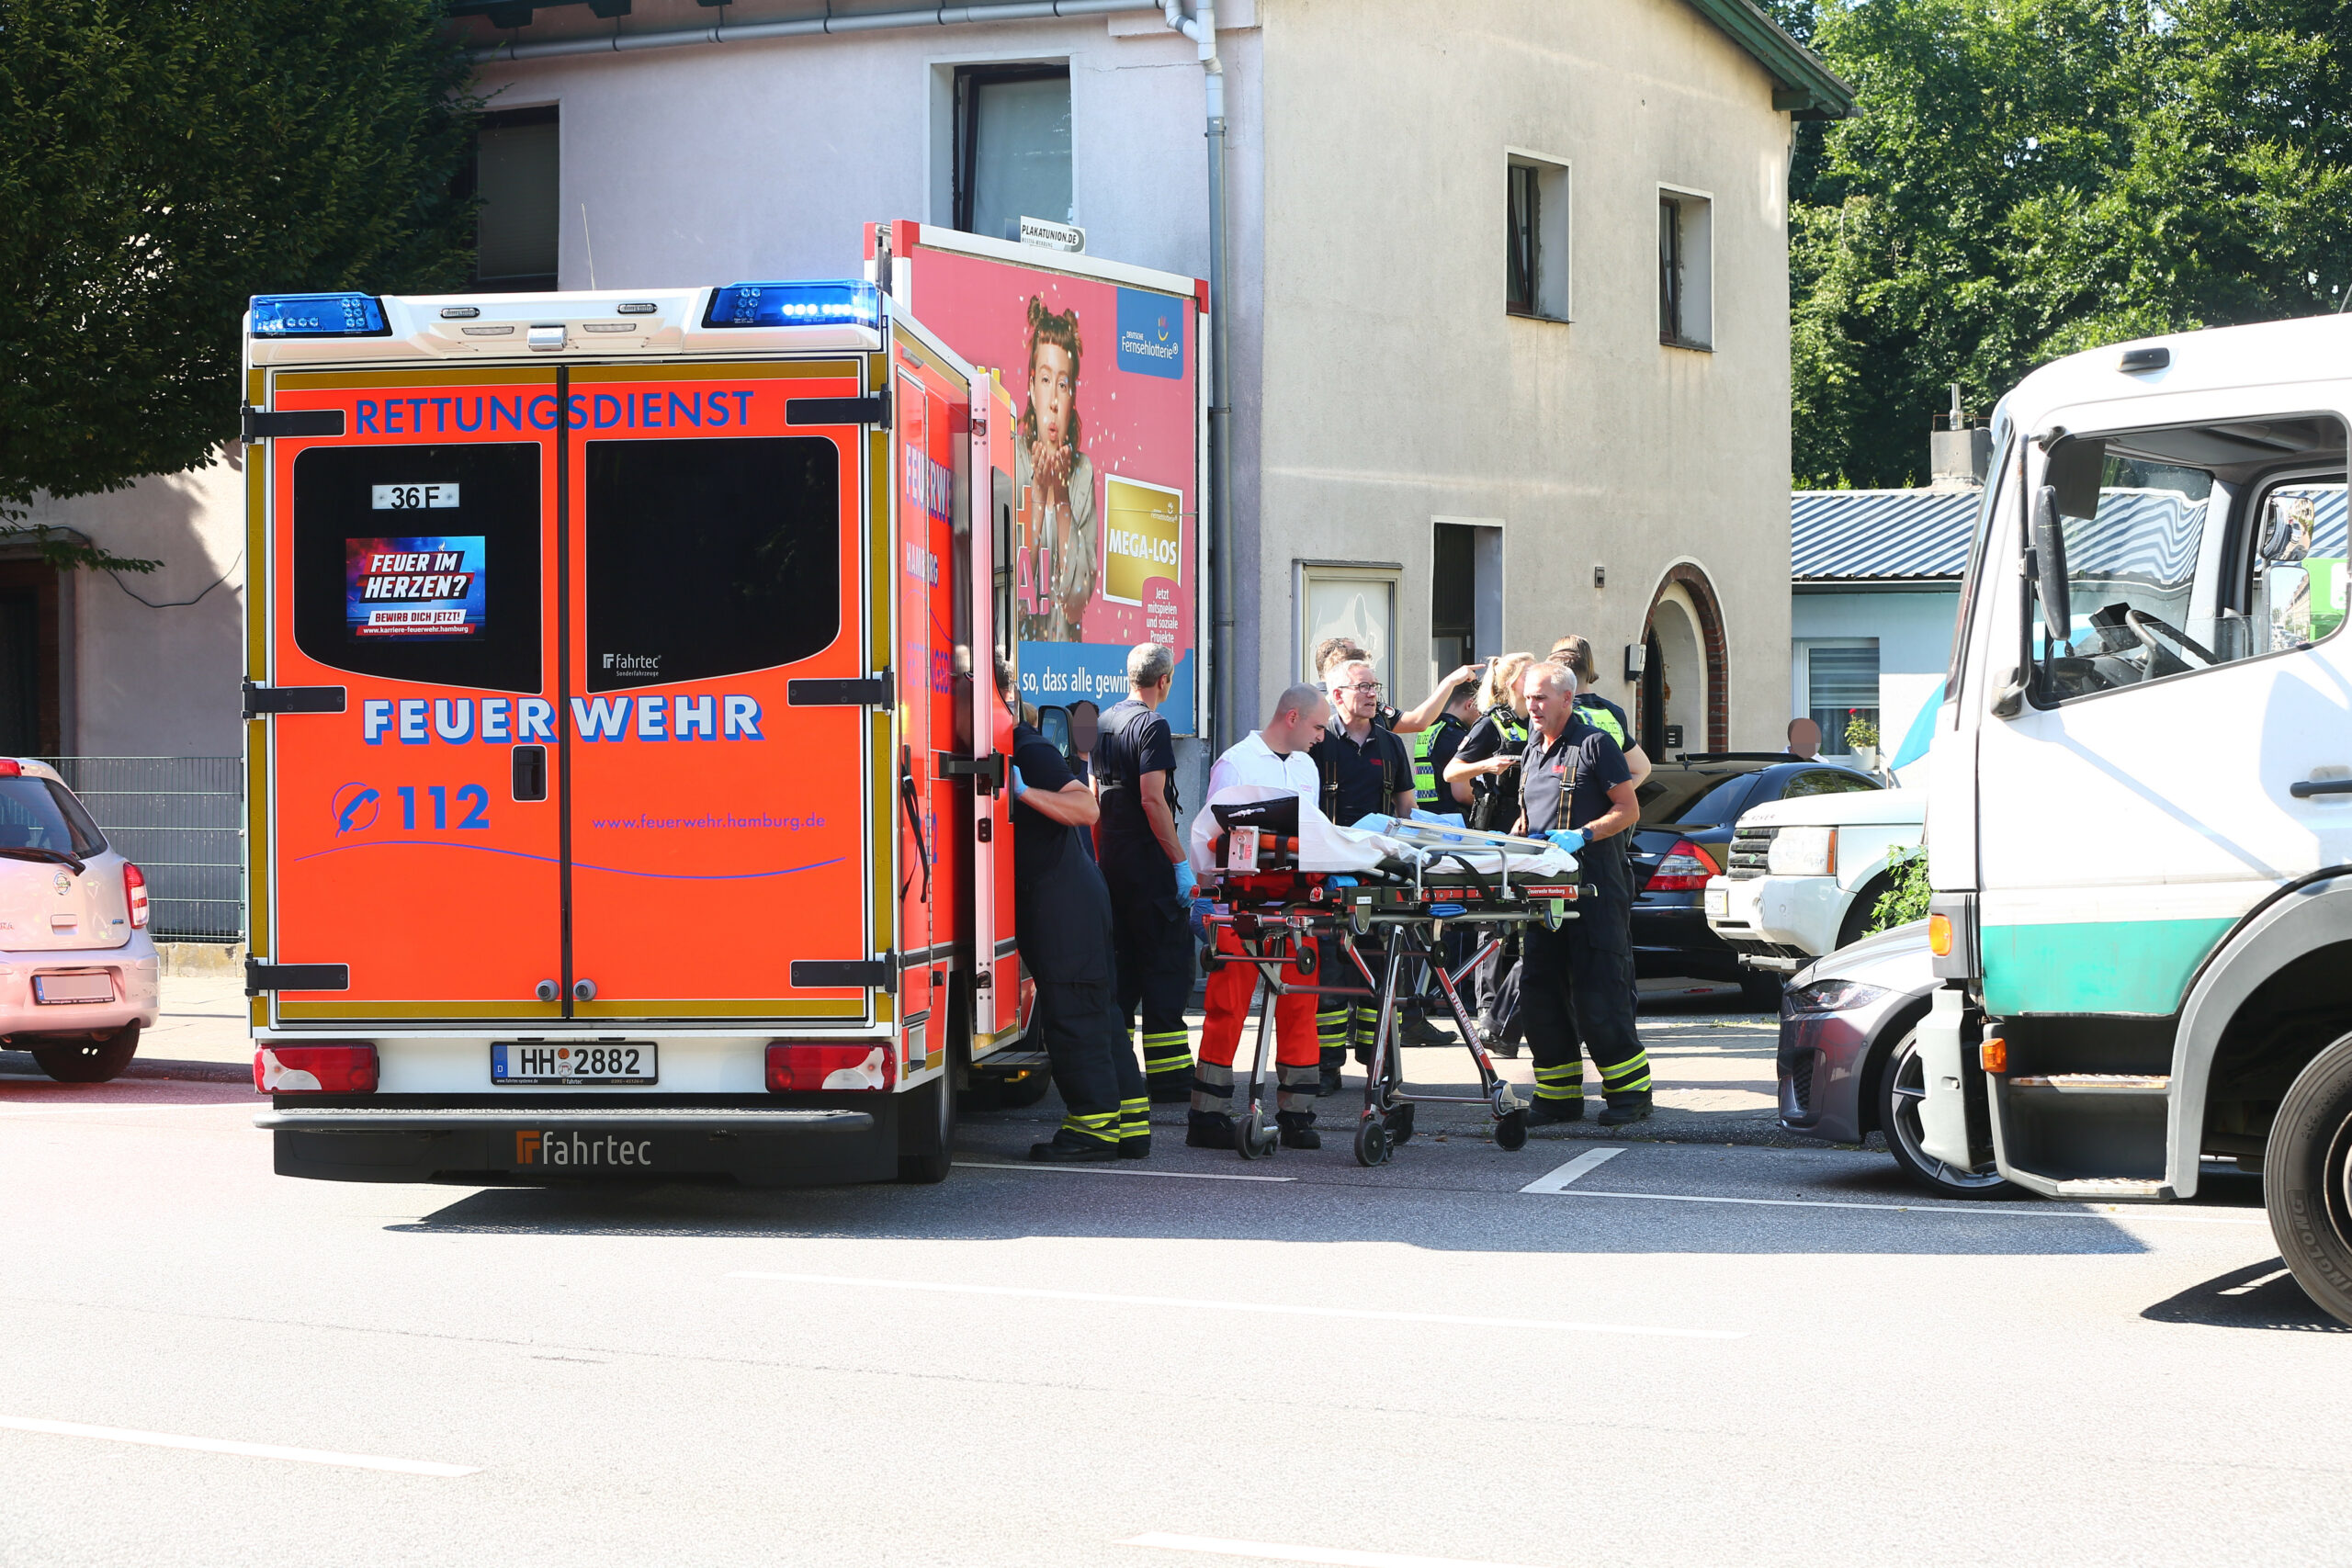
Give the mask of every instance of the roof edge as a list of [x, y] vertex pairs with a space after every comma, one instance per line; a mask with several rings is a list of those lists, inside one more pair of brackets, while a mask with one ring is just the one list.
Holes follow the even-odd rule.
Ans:
[[1773, 94], [1773, 107], [1791, 112], [1795, 118], [1834, 119], [1850, 117], [1856, 109], [1856, 92], [1815, 54], [1793, 39], [1752, 0], [1689, 0], [1691, 5], [1756, 60], [1780, 84]]

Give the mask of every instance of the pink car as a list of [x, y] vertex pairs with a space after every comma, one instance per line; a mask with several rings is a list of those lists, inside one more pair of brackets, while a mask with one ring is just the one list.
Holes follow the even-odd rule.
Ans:
[[29, 1051], [43, 1072], [61, 1082], [103, 1082], [119, 1075], [134, 1056], [142, 1030], [158, 1016], [158, 955], [147, 930], [150, 904], [144, 877], [138, 867], [113, 851], [81, 803], [52, 768], [33, 760], [0, 758], [0, 1034], [8, 1047]]

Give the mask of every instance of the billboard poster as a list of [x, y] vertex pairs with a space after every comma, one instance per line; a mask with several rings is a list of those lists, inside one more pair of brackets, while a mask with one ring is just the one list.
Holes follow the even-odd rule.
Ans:
[[346, 538], [346, 631], [356, 640], [397, 637], [428, 640], [454, 640], [480, 637], [487, 622], [484, 564], [486, 539], [484, 536]]
[[1163, 712], [1175, 734], [1199, 732], [1200, 486], [1203, 448], [1198, 284], [1193, 279], [901, 221], [891, 225], [913, 315], [968, 362], [998, 373], [1014, 408], [1014, 602], [1021, 695], [1040, 707], [1091, 700], [1104, 707], [1125, 696], [1126, 652], [1145, 640], [1167, 643], [1177, 654], [1175, 677]]

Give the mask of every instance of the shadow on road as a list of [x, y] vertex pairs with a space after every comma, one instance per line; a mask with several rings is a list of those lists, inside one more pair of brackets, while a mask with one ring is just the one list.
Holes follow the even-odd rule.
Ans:
[[2282, 1258], [2276, 1258], [2222, 1274], [2147, 1308], [2141, 1316], [2151, 1321], [2222, 1327], [2346, 1334], [2352, 1329], [2316, 1306], [2287, 1270]]

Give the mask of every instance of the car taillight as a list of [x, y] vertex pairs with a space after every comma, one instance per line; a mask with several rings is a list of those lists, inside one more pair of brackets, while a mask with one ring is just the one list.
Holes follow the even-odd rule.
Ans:
[[136, 864], [126, 861], [123, 867], [124, 883], [130, 922], [133, 930], [148, 926], [150, 916], [150, 902], [144, 874]]
[[770, 1092], [792, 1092], [888, 1089], [891, 1085], [893, 1055], [886, 1044], [868, 1042], [854, 1043], [773, 1043], [766, 1047], [766, 1085]]
[[378, 1055], [372, 1043], [356, 1043], [263, 1045], [256, 1050], [254, 1067], [256, 1091], [272, 1094], [375, 1092], [379, 1080]]
[[1710, 878], [1720, 874], [1699, 846], [1687, 839], [1680, 839], [1664, 856], [1645, 885], [1645, 892], [1685, 891], [1702, 891]]

